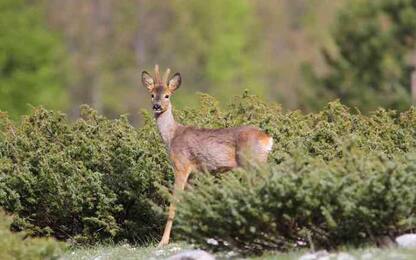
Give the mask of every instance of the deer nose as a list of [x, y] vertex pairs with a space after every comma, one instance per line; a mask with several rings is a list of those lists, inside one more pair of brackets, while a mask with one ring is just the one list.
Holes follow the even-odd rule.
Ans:
[[158, 104], [154, 104], [152, 108], [154, 109], [152, 110], [161, 110], [161, 106]]

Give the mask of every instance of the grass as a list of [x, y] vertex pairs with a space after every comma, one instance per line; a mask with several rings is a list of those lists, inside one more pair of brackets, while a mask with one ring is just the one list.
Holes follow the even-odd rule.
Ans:
[[[192, 249], [191, 245], [183, 243], [175, 243], [161, 249], [155, 246], [143, 247], [135, 247], [127, 244], [108, 246], [101, 246], [89, 248], [75, 248], [69, 251], [63, 256], [62, 260], [136, 260], [147, 259], [152, 260], [165, 259], [184, 250]], [[349, 249], [341, 252], [349, 254], [357, 259], [368, 260], [372, 259], [383, 260], [397, 259], [399, 260], [416, 259], [416, 249], [412, 249], [389, 248], [385, 249], [375, 248], [365, 248], [361, 249]], [[272, 252], [266, 253], [262, 256], [246, 258], [237, 258], [240, 259], [267, 260], [272, 260], [276, 259], [283, 260], [291, 260], [298, 259], [303, 255], [307, 253], [306, 251], [295, 251], [287, 253]], [[341, 259], [340, 252], [330, 252], [329, 255], [328, 260], [335, 259]], [[235, 255], [231, 252], [221, 255], [217, 255], [219, 259], [228, 259]]]

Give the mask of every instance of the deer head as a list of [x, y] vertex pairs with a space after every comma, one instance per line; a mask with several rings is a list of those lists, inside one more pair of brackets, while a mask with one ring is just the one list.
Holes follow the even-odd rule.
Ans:
[[148, 90], [151, 95], [152, 101], [152, 108], [155, 114], [159, 115], [166, 111], [170, 106], [170, 98], [173, 93], [178, 89], [181, 84], [181, 76], [179, 73], [175, 73], [169, 80], [170, 69], [167, 69], [165, 73], [162, 78], [160, 77], [159, 66], [155, 64], [155, 73], [153, 78], [148, 72], [144, 71], [142, 73], [142, 83]]

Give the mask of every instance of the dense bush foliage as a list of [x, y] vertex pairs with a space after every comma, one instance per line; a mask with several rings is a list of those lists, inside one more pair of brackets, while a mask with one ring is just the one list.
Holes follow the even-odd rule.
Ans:
[[11, 221], [9, 216], [8, 218], [4, 213], [0, 211], [0, 259], [5, 259], [28, 260], [58, 259], [59, 255], [62, 254], [65, 245], [57, 242], [51, 239], [30, 238], [24, 233], [12, 233], [10, 230], [10, 225]]
[[153, 207], [153, 203], [164, 206], [164, 200], [159, 194], [155, 185], [162, 184], [171, 178], [171, 170], [152, 120], [147, 119], [146, 125], [139, 131], [132, 127], [125, 117], [114, 120], [105, 119], [88, 108], [83, 108], [83, 118], [71, 123], [63, 114], [52, 112], [41, 108], [33, 110], [32, 114], [24, 118], [20, 124], [14, 125], [5, 118], [2, 119], [3, 131], [0, 138], [0, 205], [18, 216], [12, 225], [16, 230], [24, 229], [29, 230], [35, 235], [53, 235], [58, 238], [65, 239], [71, 238], [77, 241], [92, 241], [110, 238], [125, 239], [142, 242], [160, 234], [160, 229], [164, 218], [160, 211]]
[[327, 163], [319, 159], [285, 162], [271, 169], [236, 173], [228, 175], [219, 181], [207, 175], [195, 182], [196, 188], [184, 194], [177, 219], [182, 237], [205, 246], [213, 246], [206, 243], [211, 237], [220, 243], [214, 249], [225, 249], [249, 253], [259, 253], [265, 250], [287, 250], [300, 247], [331, 248], [346, 244], [358, 246], [363, 244], [379, 242], [385, 236], [392, 236], [416, 229], [416, 220], [414, 216], [416, 211], [416, 158], [415, 154], [398, 159], [387, 159], [385, 155], [378, 155], [350, 152], [347, 157]]
[[[402, 113], [380, 109], [367, 116], [354, 112], [337, 102], [330, 103], [319, 113], [284, 112], [278, 105], [267, 104], [247, 94], [235, 99], [226, 109], [221, 108], [215, 99], [203, 94], [201, 108], [175, 111], [178, 121], [203, 127], [227, 127], [245, 124], [257, 125], [273, 136], [275, 143], [267, 168], [225, 174], [219, 178], [203, 174], [194, 174], [190, 191], [183, 193], [173, 233], [204, 246], [209, 238], [215, 238], [220, 243], [215, 247], [245, 252], [258, 252], [265, 249], [283, 250], [301, 246], [332, 247], [347, 243], [356, 244], [376, 240], [383, 235], [393, 235], [415, 229], [416, 179], [416, 109], [412, 108]], [[0, 205], [17, 216], [12, 225], [15, 230], [25, 229], [35, 235], [52, 235], [59, 238], [88, 242], [127, 239], [138, 242], [159, 238], [165, 219], [160, 209], [167, 205], [159, 186], [172, 184], [172, 171], [152, 117], [145, 113], [145, 126], [134, 129], [124, 117], [114, 120], [106, 119], [84, 106], [82, 119], [70, 123], [64, 115], [38, 108], [18, 124], [10, 122], [4, 114], [0, 120]]]
[[[212, 238], [220, 242], [216, 247], [246, 252], [257, 252], [267, 249], [283, 250], [303, 245], [329, 248], [348, 243], [355, 245], [371, 241], [376, 242], [380, 237], [405, 232], [416, 228], [416, 197], [414, 192], [416, 185], [416, 110], [412, 108], [401, 114], [381, 109], [368, 116], [351, 113], [347, 108], [336, 102], [329, 104], [327, 108], [317, 114], [304, 115], [298, 112], [282, 113], [278, 107], [268, 107], [249, 96], [236, 102], [227, 113], [221, 114], [215, 104], [210, 103], [209, 115], [217, 117], [214, 121], [222, 125], [249, 123], [260, 125], [274, 136], [275, 143], [269, 168], [225, 175], [221, 180], [204, 175], [197, 179], [190, 192], [185, 192], [177, 215], [178, 230], [185, 239], [207, 246], [207, 239]], [[203, 119], [211, 121], [210, 117]]]

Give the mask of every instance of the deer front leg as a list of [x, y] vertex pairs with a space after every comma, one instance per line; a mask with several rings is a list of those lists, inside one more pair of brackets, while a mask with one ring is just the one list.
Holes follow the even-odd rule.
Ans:
[[185, 170], [179, 171], [175, 171], [175, 180], [173, 192], [172, 197], [173, 197], [169, 208], [167, 221], [162, 238], [158, 246], [163, 246], [168, 244], [169, 243], [170, 235], [172, 227], [176, 209], [176, 204], [178, 200], [177, 196], [178, 192], [183, 191], [190, 173], [189, 169]]

